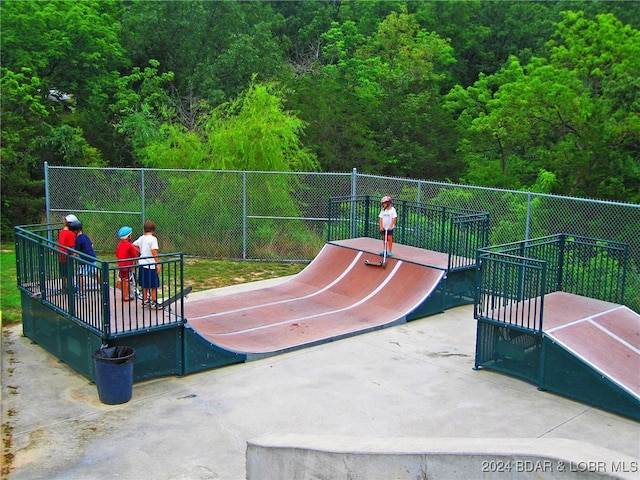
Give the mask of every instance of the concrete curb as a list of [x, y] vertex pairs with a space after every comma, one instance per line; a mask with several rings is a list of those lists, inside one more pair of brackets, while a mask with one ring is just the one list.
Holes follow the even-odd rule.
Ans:
[[482, 478], [501, 479], [637, 479], [640, 471], [638, 460], [608, 449], [573, 440], [545, 438], [374, 438], [286, 434], [270, 434], [249, 441], [247, 447], [247, 480], [345, 478], [354, 480], [391, 479], [427, 479], [469, 480]]

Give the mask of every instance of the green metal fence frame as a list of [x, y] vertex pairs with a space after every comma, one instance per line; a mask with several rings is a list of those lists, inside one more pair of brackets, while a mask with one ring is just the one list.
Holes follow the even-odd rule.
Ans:
[[[448, 271], [453, 271], [467, 269], [475, 266], [477, 249], [488, 246], [490, 223], [489, 212], [399, 200], [394, 205], [398, 214], [398, 220], [394, 230], [394, 237], [402, 244], [448, 254]], [[380, 209], [378, 197], [370, 195], [334, 197], [329, 200], [329, 207], [327, 237], [329, 242], [360, 237], [379, 238], [378, 216]]]
[[[480, 248], [477, 250], [479, 274], [478, 289], [478, 304], [487, 295], [493, 297], [490, 303], [496, 303], [535, 297], [557, 291], [562, 291], [624, 305], [626, 276], [629, 254], [629, 247], [626, 243], [566, 234], [558, 234], [530, 240]], [[495, 281], [488, 278], [492, 263], [500, 263], [506, 266], [503, 274], [511, 277], [510, 289], [495, 288]], [[483, 318], [481, 311], [476, 311], [477, 318], [492, 320], [492, 318]], [[540, 282], [535, 287], [531, 275]], [[540, 316], [538, 330], [542, 330], [542, 320]], [[541, 271], [540, 276], [531, 272]]]

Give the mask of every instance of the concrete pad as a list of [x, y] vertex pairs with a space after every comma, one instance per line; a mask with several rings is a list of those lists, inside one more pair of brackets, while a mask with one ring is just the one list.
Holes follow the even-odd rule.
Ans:
[[[248, 441], [270, 434], [324, 435], [381, 439], [389, 437], [430, 438], [564, 439], [586, 442], [640, 460], [640, 423], [540, 390], [526, 382], [491, 371], [473, 371], [476, 326], [471, 306], [463, 306], [439, 315], [424, 318], [403, 325], [239, 365], [234, 365], [181, 378], [167, 377], [133, 384], [133, 398], [126, 404], [111, 406], [99, 402], [96, 386], [22, 335], [20, 325], [4, 328], [2, 347], [2, 411], [3, 433], [12, 432], [10, 451], [14, 456], [9, 480], [204, 479], [240, 480], [246, 478], [246, 450]], [[265, 286], [263, 282], [242, 286], [243, 291]]]

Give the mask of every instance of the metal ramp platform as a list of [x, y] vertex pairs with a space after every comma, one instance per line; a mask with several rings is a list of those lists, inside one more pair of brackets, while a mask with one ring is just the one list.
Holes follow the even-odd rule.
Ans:
[[554, 292], [545, 296], [545, 328], [540, 336], [498, 326], [482, 323], [479, 327], [484, 340], [481, 346], [493, 345], [491, 356], [487, 357], [476, 366], [500, 371], [532, 381], [538, 385], [539, 389], [554, 392], [608, 410], [640, 420], [640, 316], [625, 306], [564, 292]]

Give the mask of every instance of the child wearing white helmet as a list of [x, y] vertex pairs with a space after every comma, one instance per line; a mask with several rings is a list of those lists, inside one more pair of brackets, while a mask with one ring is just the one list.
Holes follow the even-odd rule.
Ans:
[[118, 230], [117, 235], [120, 240], [115, 250], [117, 262], [119, 268], [118, 273], [118, 278], [121, 286], [122, 294], [122, 301], [125, 302], [135, 299], [135, 296], [131, 294], [131, 285], [134, 273], [134, 267], [136, 263], [135, 259], [139, 254], [139, 249], [131, 242], [132, 228], [128, 226], [123, 226]]
[[393, 230], [395, 226], [397, 218], [397, 212], [392, 203], [392, 198], [389, 196], [384, 196], [381, 200], [382, 209], [379, 215], [379, 225], [380, 231], [383, 241], [383, 250], [379, 255], [384, 255], [386, 249], [386, 255], [390, 257], [392, 256], [393, 237]]
[[59, 268], [59, 272], [62, 282], [62, 289], [66, 289], [68, 284], [68, 248], [75, 248], [75, 242], [76, 238], [74, 233], [69, 229], [69, 225], [74, 222], [79, 222], [76, 216], [72, 214], [68, 214], [63, 219], [63, 227], [58, 234]]

